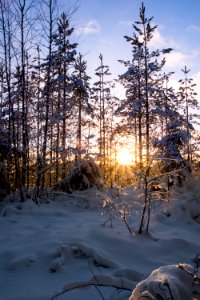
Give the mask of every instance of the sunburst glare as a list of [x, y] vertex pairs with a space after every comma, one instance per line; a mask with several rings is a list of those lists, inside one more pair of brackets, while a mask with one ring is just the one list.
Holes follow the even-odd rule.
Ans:
[[120, 148], [118, 151], [117, 156], [117, 160], [119, 164], [124, 165], [129, 165], [133, 164], [133, 153], [131, 153], [131, 151], [127, 148], [123, 147], [125, 148]]

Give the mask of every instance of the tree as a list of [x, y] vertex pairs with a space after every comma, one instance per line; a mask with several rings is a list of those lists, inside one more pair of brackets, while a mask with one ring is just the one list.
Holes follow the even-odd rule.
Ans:
[[75, 67], [72, 78], [73, 82], [73, 107], [77, 107], [78, 112], [77, 133], [76, 135], [77, 137], [76, 147], [78, 152], [78, 156], [80, 159], [81, 155], [82, 143], [82, 127], [84, 123], [83, 119], [84, 120], [83, 114], [84, 112], [86, 116], [91, 114], [91, 107], [89, 103], [89, 98], [90, 92], [89, 81], [90, 77], [86, 74], [87, 65], [86, 61], [83, 60], [83, 56], [79, 53], [78, 57], [76, 58]]
[[[12, 71], [11, 66], [13, 58], [12, 54], [13, 38], [12, 32], [13, 20], [13, 15], [10, 9], [11, 2], [7, 1], [0, 1], [0, 11], [1, 15], [0, 22], [0, 31], [2, 36], [2, 40], [1, 45], [3, 55], [2, 62], [3, 60], [2, 67], [2, 71], [1, 75], [2, 87], [1, 94], [2, 108], [1, 112], [4, 113], [7, 111], [6, 115], [8, 116], [8, 132], [7, 130], [8, 138], [7, 152], [8, 154], [8, 174], [9, 180], [15, 181], [15, 187], [19, 187], [19, 181], [20, 183], [19, 174], [18, 160], [16, 148], [17, 147], [16, 142], [15, 116], [14, 108], [14, 104], [12, 92]], [[14, 156], [15, 171], [12, 175], [12, 165], [13, 157]]]
[[[72, 74], [69, 73], [69, 69], [75, 64], [75, 59], [77, 43], [71, 43], [69, 39], [74, 31], [74, 27], [70, 28], [69, 20], [67, 17], [66, 13], [63, 12], [60, 16], [58, 20], [57, 29], [53, 36], [53, 40], [55, 44], [56, 48], [53, 54], [53, 61], [55, 81], [56, 86], [55, 89], [58, 95], [57, 116], [58, 117], [56, 121], [58, 125], [57, 128], [57, 148], [59, 144], [59, 139], [61, 139], [61, 148], [63, 153], [66, 149], [67, 127], [67, 118], [69, 118], [72, 107], [72, 97], [73, 83]], [[62, 177], [65, 178], [66, 166], [65, 154], [63, 158], [62, 165], [63, 163], [62, 172]], [[60, 122], [58, 121], [62, 121], [61, 130], [61, 134], [59, 134], [60, 128]]]
[[[195, 115], [194, 110], [198, 108], [197, 105], [197, 101], [194, 97], [198, 94], [194, 92], [194, 87], [197, 85], [193, 83], [193, 79], [192, 78], [188, 78], [188, 74], [190, 71], [186, 66], [181, 70], [184, 74], [184, 79], [178, 80], [181, 85], [179, 89], [179, 92], [180, 100], [182, 103], [183, 109], [183, 113], [185, 117], [185, 127], [188, 137], [188, 139], [186, 145], [186, 152], [187, 160], [191, 162], [192, 160], [192, 152], [191, 145], [192, 131], [194, 131], [194, 128], [191, 122]], [[191, 111], [192, 109], [193, 113]]]
[[[43, 96], [45, 100], [45, 119], [44, 126], [43, 141], [41, 157], [41, 169], [47, 167], [46, 166], [47, 141], [49, 124], [50, 100], [51, 102], [52, 92], [52, 87], [51, 83], [52, 77], [52, 58], [53, 36], [53, 23], [54, 19], [53, 15], [54, 11], [54, 7], [55, 1], [53, 0], [48, 0], [48, 2], [45, 2], [46, 8], [48, 11], [48, 54], [46, 67], [45, 82], [44, 80]], [[40, 183], [42, 188], [46, 187], [45, 186], [45, 177], [43, 172], [42, 177], [42, 182], [41, 179], [41, 170], [38, 172], [38, 174], [37, 185], [39, 189]]]
[[[100, 165], [105, 167], [106, 144], [106, 131], [105, 114], [105, 110], [106, 100], [105, 95], [108, 90], [106, 86], [105, 77], [106, 76], [110, 75], [109, 71], [109, 67], [103, 63], [103, 56], [101, 53], [99, 56], [100, 62], [100, 66], [95, 70], [96, 72], [95, 74], [98, 76], [99, 80], [94, 84], [95, 88], [96, 93], [97, 91], [97, 96], [96, 100], [98, 101], [99, 113], [99, 147], [100, 161]], [[102, 162], [102, 157], [103, 159], [103, 165]]]
[[[171, 53], [171, 48], [153, 51], [150, 51], [149, 43], [152, 39], [157, 26], [152, 26], [153, 17], [149, 18], [146, 17], [144, 4], [142, 3], [140, 10], [140, 20], [133, 23], [133, 37], [125, 36], [126, 41], [131, 43], [132, 47], [132, 61], [121, 61], [129, 70], [121, 76], [127, 92], [127, 99], [130, 107], [129, 112], [135, 119], [135, 133], [138, 133], [139, 147], [139, 162], [142, 163], [143, 149], [144, 146], [146, 157], [147, 166], [149, 161], [149, 154], [151, 143], [151, 134], [153, 116], [152, 115], [152, 110], [155, 104], [155, 100], [159, 98], [159, 92], [158, 85], [159, 81], [156, 76], [161, 70], [165, 62], [163, 57], [159, 63], [158, 58], [161, 54]], [[141, 140], [144, 133], [145, 140]]]

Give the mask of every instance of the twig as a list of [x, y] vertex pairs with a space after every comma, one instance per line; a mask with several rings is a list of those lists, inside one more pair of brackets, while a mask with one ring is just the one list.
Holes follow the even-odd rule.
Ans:
[[[96, 281], [98, 285], [98, 281], [94, 273], [90, 264], [90, 261], [88, 261], [88, 265], [91, 272], [93, 276], [96, 280]], [[103, 300], [105, 300], [104, 296], [103, 295], [97, 285], [95, 285], [95, 287]]]
[[182, 270], [186, 272], [188, 274], [193, 277], [193, 283], [199, 286], [200, 286], [200, 278], [195, 274], [190, 271], [187, 270], [180, 264], [177, 266]]
[[188, 274], [192, 276], [193, 278], [194, 276], [194, 274], [190, 271], [184, 268], [183, 265], [179, 264], [178, 263], [178, 268], [179, 268], [184, 271]]
[[[99, 274], [94, 276], [90, 279], [90, 280], [82, 282], [74, 282], [66, 285], [62, 291], [51, 298], [51, 300], [53, 300], [67, 292], [71, 291], [75, 289], [78, 289], [90, 286], [106, 286], [114, 288], [128, 291], [132, 291], [134, 289], [135, 285], [134, 283], [124, 278], [117, 278], [105, 275]], [[98, 284], [97, 282], [98, 280]]]
[[163, 284], [168, 288], [168, 289], [171, 299], [172, 300], [174, 300], [173, 294], [172, 294], [169, 283], [167, 282]]

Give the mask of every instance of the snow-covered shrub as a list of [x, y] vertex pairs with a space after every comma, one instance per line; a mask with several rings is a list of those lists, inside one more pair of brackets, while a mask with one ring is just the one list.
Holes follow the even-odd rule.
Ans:
[[163, 266], [153, 271], [146, 279], [142, 281], [135, 287], [129, 300], [151, 299], [153, 300], [160, 299], [165, 300], [169, 299], [180, 300], [186, 299], [188, 300], [192, 300], [193, 284], [193, 278], [192, 274], [193, 270], [190, 265], [182, 264], [184, 265], [171, 265]]
[[57, 183], [54, 187], [55, 190], [60, 190], [67, 193], [71, 194], [72, 192], [72, 190], [69, 183], [69, 178], [67, 177]]
[[187, 179], [190, 174], [192, 170], [192, 166], [185, 158], [182, 153], [185, 146], [188, 145], [190, 139], [190, 135], [184, 128], [184, 120], [180, 114], [176, 111], [170, 107], [164, 109], [164, 111], [161, 110], [157, 113], [168, 118], [168, 121], [165, 130], [166, 134], [160, 139], [155, 139], [153, 145], [158, 151], [157, 155], [157, 159], [160, 160], [160, 170], [161, 174], [165, 174], [173, 172], [175, 173], [167, 176], [169, 178], [169, 182], [177, 186], [182, 186], [185, 179]]
[[184, 220], [189, 220], [192, 218], [195, 222], [200, 223], [200, 195], [199, 178], [191, 178], [191, 180], [187, 182], [187, 185], [185, 182], [185, 188], [184, 193], [182, 193], [180, 197], [179, 197], [172, 203], [166, 207], [165, 207], [164, 211], [165, 215], [170, 216], [179, 216]]
[[59, 182], [55, 187], [55, 188], [69, 193], [73, 190], [83, 190], [96, 186], [100, 189], [103, 185], [103, 180], [102, 178], [100, 169], [93, 159], [91, 157], [87, 157], [83, 159], [77, 159], [72, 166], [69, 171], [69, 173], [66, 177], [66, 178]]
[[20, 189], [9, 194], [5, 197], [3, 202], [4, 204], [15, 203], [19, 203], [26, 202], [34, 204], [35, 200], [35, 194], [36, 192], [34, 188], [27, 189], [23, 188]]

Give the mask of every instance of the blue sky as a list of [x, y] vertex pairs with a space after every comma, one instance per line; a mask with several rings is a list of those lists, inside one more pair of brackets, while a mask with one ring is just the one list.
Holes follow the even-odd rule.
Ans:
[[[138, 19], [141, 1], [137, 0], [82, 0], [79, 9], [73, 17], [72, 23], [76, 30], [76, 36], [79, 43], [79, 50], [84, 54], [88, 64], [88, 69], [89, 73], [93, 73], [95, 68], [99, 65], [98, 57], [101, 52], [104, 56], [104, 63], [110, 66], [110, 70], [114, 77], [122, 73], [125, 68], [116, 61], [119, 59], [131, 59], [131, 47], [122, 36], [132, 34], [132, 29], [131, 24]], [[150, 17], [154, 16], [154, 23], [159, 26], [152, 43], [154, 47], [160, 49], [170, 47], [174, 49], [173, 53], [168, 56], [166, 67], [168, 71], [174, 71], [178, 74], [173, 78], [180, 78], [181, 74], [180, 69], [186, 65], [191, 70], [190, 74], [192, 77], [199, 78], [200, 72], [200, 19], [199, 15], [200, 9], [200, 0], [144, 0], [146, 11], [146, 16]]]

